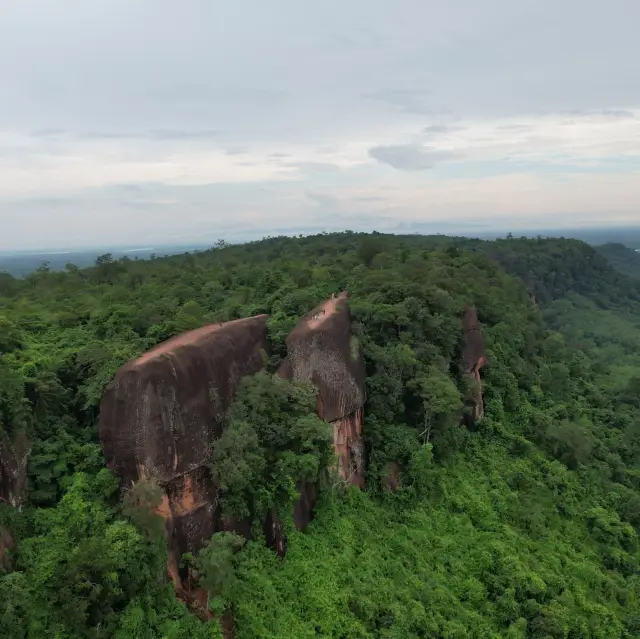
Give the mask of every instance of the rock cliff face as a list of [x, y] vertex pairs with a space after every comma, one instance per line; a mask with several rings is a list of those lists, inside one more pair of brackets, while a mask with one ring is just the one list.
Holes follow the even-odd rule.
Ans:
[[100, 436], [107, 465], [121, 478], [124, 489], [141, 478], [154, 478], [164, 490], [163, 501], [158, 511], [164, 518], [167, 536], [172, 550], [169, 570], [175, 585], [179, 587], [178, 563], [181, 553], [198, 551], [216, 530], [235, 528], [234, 522], [222, 522], [217, 505], [216, 492], [207, 466], [211, 444], [221, 433], [224, 416], [232, 403], [241, 379], [260, 370], [269, 351], [266, 316], [262, 315], [197, 329], [168, 341], [122, 367], [104, 393], [100, 412]]
[[161, 483], [170, 482], [202, 466], [207, 462], [210, 443], [221, 434], [223, 417], [232, 402], [241, 379], [260, 370], [263, 365], [263, 352], [269, 352], [265, 315], [214, 325], [210, 325], [173, 338], [123, 366], [106, 389], [100, 407], [100, 435], [107, 464], [127, 483], [146, 476], [153, 476]]
[[362, 413], [365, 400], [365, 369], [361, 349], [351, 330], [351, 321], [346, 292], [333, 297], [317, 307], [301, 320], [286, 340], [288, 355], [278, 371], [283, 377], [297, 381], [311, 382], [318, 389], [317, 402], [318, 415], [333, 425], [334, 447], [338, 462], [338, 473], [344, 481], [362, 486], [364, 482], [364, 456], [362, 438]]
[[[232, 521], [222, 517], [217, 502], [217, 492], [208, 467], [211, 443], [221, 435], [224, 418], [233, 401], [241, 379], [261, 370], [270, 348], [265, 315], [223, 324], [207, 326], [174, 338], [123, 366], [104, 392], [100, 414], [100, 437], [107, 464], [121, 480], [124, 490], [143, 478], [153, 478], [162, 487], [162, 502], [156, 511], [165, 519], [165, 532], [170, 548], [168, 571], [178, 592], [189, 598], [183, 587], [179, 561], [182, 554], [200, 550], [215, 531], [230, 530], [251, 538], [251, 521]], [[286, 378], [311, 382], [317, 387], [317, 414], [333, 425], [334, 446], [338, 461], [338, 473], [345, 482], [364, 485], [362, 430], [365, 372], [361, 348], [352, 333], [346, 292], [327, 301], [306, 316], [287, 338], [288, 355], [277, 373]], [[298, 482], [300, 497], [294, 505], [293, 519], [298, 530], [306, 527], [312, 517], [317, 498], [316, 485]], [[286, 552], [286, 536], [275, 511], [270, 511], [263, 525], [267, 543], [281, 556]]]
[[7, 529], [0, 527], [0, 568], [7, 572], [12, 571], [12, 564], [7, 552], [14, 547], [14, 542], [10, 533]]
[[310, 523], [317, 500], [317, 488], [315, 484], [300, 481], [297, 485], [297, 490], [300, 496], [294, 505], [293, 516], [295, 526], [299, 530], [303, 530]]
[[12, 442], [5, 432], [0, 431], [0, 501], [16, 506], [20, 505], [26, 494], [27, 480], [28, 443], [24, 437], [18, 437]]
[[463, 331], [461, 361], [461, 369], [464, 375], [471, 379], [474, 385], [474, 390], [472, 398], [468, 405], [469, 411], [468, 422], [472, 424], [484, 416], [484, 405], [480, 371], [486, 364], [484, 340], [480, 330], [476, 311], [472, 306], [466, 306], [463, 318]]

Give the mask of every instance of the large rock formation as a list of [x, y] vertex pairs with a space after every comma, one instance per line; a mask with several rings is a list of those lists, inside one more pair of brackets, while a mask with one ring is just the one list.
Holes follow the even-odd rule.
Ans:
[[265, 315], [215, 325], [209, 325], [173, 338], [123, 366], [105, 391], [100, 408], [100, 435], [107, 464], [127, 483], [144, 476], [154, 476], [160, 483], [171, 481], [204, 465], [208, 461], [210, 443], [220, 435], [225, 414], [232, 402], [241, 379], [263, 368], [264, 356], [269, 350]]
[[346, 292], [324, 302], [302, 319], [287, 338], [287, 357], [277, 372], [287, 379], [310, 382], [318, 389], [317, 402], [318, 415], [333, 425], [334, 447], [338, 462], [337, 469], [339, 476], [346, 482], [363, 486], [364, 482], [364, 457], [362, 437], [362, 418], [365, 399], [365, 369], [360, 345], [351, 330], [351, 322]]
[[26, 438], [21, 436], [17, 437], [12, 441], [6, 433], [0, 430], [0, 501], [18, 507], [26, 496], [27, 478], [28, 444]]
[[472, 424], [484, 416], [484, 405], [480, 369], [486, 365], [485, 349], [483, 337], [479, 327], [479, 323], [475, 309], [468, 305], [464, 310], [461, 361], [461, 371], [471, 382], [473, 386], [473, 393], [468, 405], [468, 422]]
[[[168, 569], [177, 591], [184, 594], [179, 566], [180, 555], [198, 552], [215, 531], [232, 530], [246, 537], [251, 538], [251, 521], [230, 521], [221, 515], [217, 502], [217, 491], [208, 468], [211, 444], [221, 434], [225, 416], [233, 401], [241, 379], [261, 370], [270, 349], [265, 315], [194, 330], [168, 341], [122, 367], [107, 388], [101, 402], [100, 435], [107, 464], [121, 479], [125, 489], [141, 479], [154, 479], [162, 489], [162, 501], [157, 511], [165, 519], [165, 530], [171, 549]], [[287, 338], [288, 355], [278, 372], [285, 378], [312, 382], [318, 390], [317, 407], [319, 416], [332, 423], [338, 473], [345, 482], [364, 485], [363, 449], [361, 436], [365, 373], [361, 349], [352, 332], [346, 293], [326, 301], [306, 316]], [[317, 495], [316, 485], [298, 482], [300, 497], [294, 505], [293, 519], [298, 530], [306, 527], [312, 517]], [[286, 536], [275, 511], [271, 509], [262, 525], [267, 543], [281, 555], [286, 552]]]
[[101, 402], [100, 419], [100, 436], [107, 465], [121, 478], [124, 489], [143, 478], [154, 478], [163, 489], [163, 500], [158, 512], [164, 517], [172, 551], [169, 568], [174, 583], [179, 587], [178, 564], [181, 553], [198, 551], [215, 531], [229, 527], [219, 516], [216, 494], [208, 466], [211, 444], [220, 435], [225, 415], [232, 403], [241, 379], [260, 370], [270, 349], [265, 315], [214, 325], [209, 325], [171, 339], [122, 367], [108, 386]]

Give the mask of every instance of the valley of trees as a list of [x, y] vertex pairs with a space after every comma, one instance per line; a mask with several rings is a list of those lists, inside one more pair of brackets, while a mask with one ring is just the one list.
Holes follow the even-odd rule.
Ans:
[[[0, 273], [0, 428], [10, 440], [29, 440], [28, 499], [20, 510], [0, 502], [0, 539], [9, 530], [15, 543], [0, 563], [0, 635], [7, 638], [86, 638], [201, 639], [224, 636], [221, 621], [232, 619], [237, 639], [347, 639], [490, 638], [527, 639], [629, 638], [640, 636], [640, 283], [614, 268], [598, 251], [576, 240], [510, 238], [489, 242], [459, 238], [347, 233], [275, 239], [146, 261], [101, 256], [93, 267], [52, 272], [44, 267], [20, 280]], [[228, 427], [211, 452], [226, 513], [248, 514], [277, 503], [287, 534], [287, 555], [281, 559], [258, 538], [250, 542], [230, 533], [217, 533], [197, 556], [184, 556], [207, 593], [211, 615], [195, 614], [175, 596], [166, 574], [166, 549], [153, 486], [141, 486], [120, 500], [117, 479], [105, 468], [96, 428], [102, 391], [120, 365], [162, 341], [191, 328], [267, 312], [274, 349], [266, 371], [246, 380], [228, 419]], [[330, 461], [330, 432], [314, 412], [313, 389], [277, 381], [272, 375], [284, 355], [284, 339], [299, 319], [320, 301], [348, 289], [355, 332], [366, 357], [367, 383], [364, 430], [367, 462], [366, 490], [340, 488], [321, 478]], [[470, 389], [458, 369], [462, 311], [467, 303], [476, 308], [486, 344], [488, 365], [482, 370], [486, 415], [470, 429], [461, 424]], [[298, 532], [286, 517], [296, 493], [291, 487], [301, 474], [320, 483], [321, 494], [315, 517], [305, 532]], [[391, 493], [386, 481], [392, 471], [398, 474], [399, 489]]]

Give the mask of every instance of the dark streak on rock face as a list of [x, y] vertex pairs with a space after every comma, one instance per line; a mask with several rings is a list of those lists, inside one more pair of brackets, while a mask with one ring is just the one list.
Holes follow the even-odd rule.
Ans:
[[463, 340], [461, 358], [461, 367], [463, 374], [472, 379], [475, 386], [472, 404], [469, 406], [470, 410], [469, 423], [475, 422], [484, 416], [484, 406], [480, 370], [487, 364], [485, 353], [484, 339], [480, 330], [476, 311], [472, 306], [466, 306], [463, 318]]
[[177, 477], [166, 484], [165, 488], [171, 513], [173, 546], [179, 555], [187, 552], [194, 553], [201, 549], [216, 531], [217, 524], [216, 511], [217, 496], [208, 467], [202, 466], [189, 473]]
[[287, 540], [285, 532], [274, 508], [271, 508], [268, 512], [263, 527], [263, 531], [265, 535], [265, 539], [267, 546], [271, 548], [281, 557], [285, 556], [287, 548]]
[[312, 520], [315, 506], [317, 502], [317, 489], [315, 484], [302, 481], [297, 483], [297, 490], [300, 495], [299, 499], [294, 504], [293, 514], [294, 524], [298, 530], [304, 530]]

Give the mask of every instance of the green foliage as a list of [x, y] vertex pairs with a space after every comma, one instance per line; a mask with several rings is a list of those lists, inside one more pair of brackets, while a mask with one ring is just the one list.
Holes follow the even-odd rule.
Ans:
[[617, 271], [623, 274], [636, 279], [640, 279], [640, 252], [619, 243], [609, 243], [594, 247]]
[[262, 519], [270, 507], [289, 505], [295, 497], [295, 487], [298, 480], [318, 482], [321, 470], [327, 467], [331, 454], [331, 427], [317, 417], [315, 410], [315, 389], [309, 385], [289, 382], [275, 375], [262, 372], [244, 380], [230, 414], [230, 419], [220, 438], [214, 442], [211, 461], [212, 474], [221, 489], [220, 500], [223, 513], [239, 517], [252, 516]]
[[[509, 238], [493, 242], [440, 237], [369, 235], [348, 232], [301, 238], [279, 238], [142, 262], [101, 256], [91, 268], [40, 269], [20, 281], [0, 274], [0, 428], [10, 444], [26, 433], [30, 447], [28, 504], [0, 520], [14, 532], [13, 573], [0, 576], [0, 634], [9, 637], [88, 637], [200, 638], [221, 636], [217, 622], [201, 622], [176, 600], [166, 576], [165, 524], [154, 512], [161, 498], [159, 487], [145, 480], [128, 489], [120, 507], [115, 479], [104, 469], [97, 436], [99, 402], [106, 384], [120, 365], [163, 340], [206, 323], [267, 312], [273, 348], [267, 371], [245, 380], [212, 452], [211, 468], [220, 488], [220, 505], [224, 514], [261, 519], [270, 507], [289, 514], [300, 478], [321, 485], [332, 460], [331, 429], [315, 415], [315, 389], [271, 376], [286, 352], [285, 337], [301, 316], [330, 295], [348, 289], [355, 333], [349, 355], [362, 348], [366, 369], [365, 443], [368, 464], [366, 491], [324, 492], [315, 520], [305, 534], [288, 530], [288, 553], [283, 562], [256, 540], [242, 547], [236, 537], [218, 533], [199, 554], [184, 559], [211, 596], [210, 609], [232, 609], [239, 638], [406, 637], [634, 637], [640, 635], [639, 527], [640, 523], [640, 288], [590, 247], [574, 240]], [[475, 305], [486, 344], [487, 365], [482, 371], [486, 416], [470, 431], [459, 424], [464, 404], [475, 390], [460, 371], [461, 315], [468, 303]], [[397, 492], [389, 491], [388, 475], [397, 474]]]
[[228, 597], [236, 581], [234, 558], [236, 554], [245, 544], [245, 539], [234, 533], [228, 532], [222, 532], [214, 534], [207, 544], [198, 554], [194, 562], [194, 566], [199, 575], [199, 584], [206, 589], [210, 596]]
[[[29, 534], [21, 539], [16, 555], [15, 572], [0, 578], [1, 607], [0, 632], [7, 637], [123, 637], [134, 626], [142, 633], [135, 636], [164, 637], [165, 628], [173, 627], [175, 637], [186, 637], [194, 624], [184, 609], [176, 601], [169, 585], [163, 585], [166, 559], [162, 546], [151, 544], [130, 522], [118, 517], [110, 504], [118, 484], [105, 468], [94, 477], [79, 473], [75, 475], [68, 489], [55, 508], [35, 510], [28, 514]], [[184, 624], [177, 623], [182, 616]]]
[[23, 395], [24, 382], [19, 372], [12, 368], [7, 360], [0, 354], [0, 431], [4, 431], [11, 434], [26, 430], [30, 423], [32, 417], [28, 402]]
[[432, 366], [427, 369], [425, 374], [408, 381], [407, 388], [415, 391], [422, 401], [422, 412], [424, 416], [424, 429], [419, 435], [424, 438], [424, 442], [428, 444], [433, 429], [440, 431], [449, 428], [458, 428], [462, 403], [460, 397], [460, 393], [450, 377], [438, 368]]
[[478, 248], [497, 260], [507, 271], [521, 277], [528, 289], [538, 303], [545, 304], [574, 292], [592, 300], [601, 307], [606, 308], [640, 303], [640, 286], [634, 281], [617, 272], [596, 249], [578, 240], [545, 238], [531, 239], [521, 238], [482, 243]]
[[[601, 543], [617, 549], [615, 555], [629, 560], [628, 550], [636, 543], [635, 533], [606, 508], [594, 512], [588, 507], [574, 517], [562, 516], [556, 508], [558, 471], [540, 456], [524, 459], [511, 456], [504, 448], [479, 440], [469, 455], [430, 477], [439, 490], [409, 505], [400, 492], [379, 504], [367, 494], [350, 494], [343, 500], [326, 501], [308, 533], [290, 535], [287, 559], [282, 565], [257, 543], [251, 543], [239, 559], [233, 599], [239, 638], [376, 637], [416, 638], [425, 636], [530, 637], [535, 638], [584, 636], [633, 637], [632, 615], [637, 613], [637, 578], [612, 571], [602, 564], [597, 547]], [[563, 492], [578, 500], [582, 490], [578, 478], [565, 471]]]
[[136, 526], [142, 532], [146, 533], [151, 540], [163, 539], [164, 521], [161, 516], [157, 514], [157, 509], [161, 505], [163, 497], [163, 490], [155, 480], [145, 478], [137, 481], [124, 496], [122, 506], [122, 511]]
[[362, 238], [359, 243], [357, 250], [357, 257], [367, 266], [371, 266], [375, 257], [384, 250], [384, 244], [379, 236], [373, 235], [375, 236], [367, 236]]

